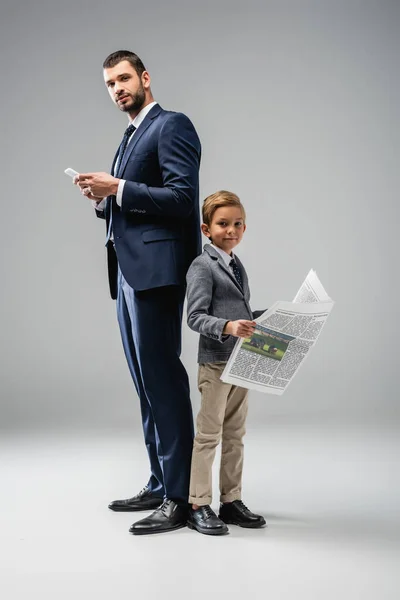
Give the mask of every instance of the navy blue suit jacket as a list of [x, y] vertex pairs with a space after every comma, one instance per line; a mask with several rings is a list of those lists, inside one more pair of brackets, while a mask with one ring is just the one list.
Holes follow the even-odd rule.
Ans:
[[[114, 244], [108, 243], [108, 266], [111, 296], [115, 299], [117, 291], [117, 267], [118, 263], [126, 281], [134, 290], [143, 290], [170, 285], [184, 285], [186, 273], [192, 261], [201, 251], [201, 239], [199, 213], [199, 172], [201, 149], [200, 141], [192, 123], [184, 114], [163, 110], [157, 103], [149, 112], [134, 134], [125, 152], [122, 163], [118, 168], [118, 177], [125, 180], [121, 208], [116, 202], [115, 196], [108, 196], [104, 213], [96, 212], [98, 216], [106, 218], [107, 230], [111, 212]], [[118, 151], [114, 159], [113, 170], [118, 155]]]

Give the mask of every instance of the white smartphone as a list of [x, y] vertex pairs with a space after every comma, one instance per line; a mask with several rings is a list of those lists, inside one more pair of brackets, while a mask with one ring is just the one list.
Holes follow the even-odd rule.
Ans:
[[75, 171], [75, 170], [71, 168], [66, 168], [64, 172], [66, 174], [72, 178], [73, 178], [78, 175], [79, 175], [79, 173]]

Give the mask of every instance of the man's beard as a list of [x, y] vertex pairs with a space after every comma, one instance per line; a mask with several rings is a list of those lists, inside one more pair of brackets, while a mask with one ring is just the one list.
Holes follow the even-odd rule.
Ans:
[[121, 111], [126, 112], [135, 112], [141, 109], [145, 101], [145, 91], [142, 85], [141, 86], [134, 95], [130, 94], [131, 100], [130, 102], [126, 102], [122, 105], [118, 105]]

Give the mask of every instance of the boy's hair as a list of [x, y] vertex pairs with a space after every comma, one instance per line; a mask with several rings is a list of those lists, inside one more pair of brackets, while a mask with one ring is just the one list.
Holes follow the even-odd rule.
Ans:
[[245, 210], [238, 196], [231, 192], [224, 190], [220, 190], [209, 196], [205, 199], [202, 208], [202, 215], [203, 223], [209, 226], [211, 224], [214, 214], [218, 208], [229, 206], [235, 206], [241, 208], [243, 215], [243, 220], [246, 220], [246, 215]]
[[146, 70], [144, 65], [140, 58], [134, 53], [130, 51], [126, 50], [119, 50], [111, 54], [104, 60], [103, 65], [103, 69], [112, 68], [122, 61], [127, 60], [135, 70], [139, 77], [140, 77], [145, 70]]

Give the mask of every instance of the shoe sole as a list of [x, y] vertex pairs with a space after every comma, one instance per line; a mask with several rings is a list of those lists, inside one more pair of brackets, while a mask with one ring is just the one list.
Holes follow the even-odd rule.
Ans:
[[129, 534], [130, 533], [134, 535], [148, 535], [160, 533], [167, 533], [171, 531], [173, 531], [186, 527], [186, 523], [184, 523], [169, 528], [167, 529], [147, 530], [143, 530], [137, 529], [129, 530]]
[[197, 526], [190, 522], [188, 522], [187, 525], [189, 529], [195, 530], [200, 533], [202, 534], [215, 536], [224, 535], [229, 533], [229, 531], [228, 527], [224, 530], [215, 530], [203, 529]]
[[115, 512], [135, 512], [152, 510], [152, 511], [161, 506], [162, 502], [162, 500], [161, 499], [160, 503], [152, 505], [153, 506], [139, 507], [120, 507], [108, 506], [109, 509]]
[[253, 524], [245, 524], [233, 521], [234, 520], [225, 520], [220, 517], [219, 517], [223, 522], [227, 524], [231, 524], [244, 528], [254, 529], [267, 527], [267, 525], [265, 522], [260, 524], [259, 523]]

